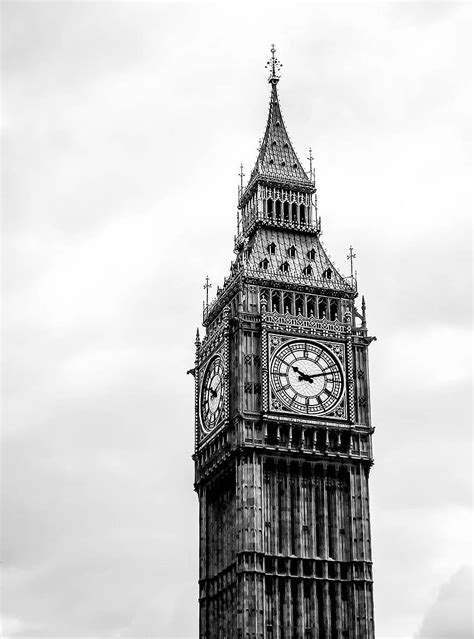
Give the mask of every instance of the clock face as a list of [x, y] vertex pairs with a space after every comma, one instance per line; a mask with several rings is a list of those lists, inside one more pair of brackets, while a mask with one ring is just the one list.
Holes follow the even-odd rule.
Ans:
[[344, 386], [344, 379], [342, 367], [339, 361], [328, 348], [317, 342], [308, 340], [294, 340], [286, 343], [275, 353], [271, 361], [270, 378], [273, 390], [278, 399], [284, 406], [293, 411], [313, 415], [321, 415], [327, 413], [336, 406], [342, 397]]
[[202, 424], [207, 431], [211, 431], [218, 423], [222, 414], [223, 402], [223, 391], [224, 373], [220, 357], [214, 357], [208, 365], [202, 382], [200, 404]]

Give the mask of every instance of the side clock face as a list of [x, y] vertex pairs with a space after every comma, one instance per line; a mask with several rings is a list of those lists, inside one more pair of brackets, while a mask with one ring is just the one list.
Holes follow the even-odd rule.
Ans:
[[207, 367], [202, 383], [201, 390], [200, 405], [202, 424], [207, 431], [211, 431], [219, 422], [222, 414], [223, 404], [223, 393], [224, 373], [220, 357], [215, 357], [210, 362]]
[[331, 351], [318, 342], [307, 340], [294, 340], [286, 343], [275, 353], [271, 362], [270, 373], [271, 384], [274, 392], [280, 402], [287, 408], [293, 411], [313, 415], [321, 415], [327, 413], [336, 406], [342, 397], [344, 386], [343, 370], [339, 361]]

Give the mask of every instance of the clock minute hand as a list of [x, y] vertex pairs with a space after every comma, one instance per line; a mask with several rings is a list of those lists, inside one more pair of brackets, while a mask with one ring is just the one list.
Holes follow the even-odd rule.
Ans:
[[332, 374], [335, 374], [336, 371], [334, 371], [328, 370], [330, 371], [325, 371], [321, 373], [311, 374], [313, 375], [308, 375], [309, 378], [313, 378], [317, 377], [324, 376]]

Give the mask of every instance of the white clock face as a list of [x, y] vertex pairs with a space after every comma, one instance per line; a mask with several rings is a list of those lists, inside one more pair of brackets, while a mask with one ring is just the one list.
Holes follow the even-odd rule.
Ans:
[[202, 382], [200, 404], [202, 424], [207, 431], [211, 431], [218, 423], [221, 417], [223, 405], [223, 391], [224, 373], [220, 357], [214, 357], [208, 365]]
[[333, 409], [339, 402], [342, 396], [344, 387], [344, 379], [342, 367], [339, 361], [328, 348], [315, 341], [301, 339], [287, 342], [275, 353], [272, 359], [270, 369], [270, 379], [274, 393], [282, 404], [292, 411], [314, 415], [322, 415]]

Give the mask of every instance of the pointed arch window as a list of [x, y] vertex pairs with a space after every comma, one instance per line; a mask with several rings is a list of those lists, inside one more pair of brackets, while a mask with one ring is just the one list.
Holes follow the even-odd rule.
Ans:
[[295, 300], [295, 310], [297, 315], [300, 314], [302, 315], [304, 310], [303, 297], [300, 295], [296, 295]]
[[275, 291], [274, 290], [271, 296], [271, 310], [274, 311], [280, 312], [281, 300], [279, 292]]
[[309, 276], [313, 274], [313, 269], [311, 265], [307, 265], [303, 270], [303, 274], [307, 276]]
[[289, 263], [287, 262], [283, 262], [279, 267], [282, 272], [287, 273], [288, 273], [289, 269]]
[[269, 254], [275, 254], [276, 246], [274, 242], [272, 242], [268, 245], [267, 249]]
[[273, 216], [273, 201], [270, 197], [268, 200], [267, 198], [267, 214], [269, 218], [272, 218]]
[[339, 316], [339, 301], [335, 299], [330, 299], [329, 308], [329, 317], [331, 321], [335, 321]]
[[260, 263], [259, 265], [261, 269], [267, 270], [268, 269], [269, 261], [267, 258], [264, 258]]
[[281, 201], [278, 199], [275, 204], [275, 216], [277, 220], [281, 219]]
[[327, 307], [328, 299], [323, 297], [319, 297], [318, 300], [318, 319], [322, 319], [327, 317]]
[[283, 217], [284, 221], [289, 221], [289, 203], [288, 201], [284, 201], [283, 206]]
[[296, 254], [296, 249], [294, 245], [290, 247], [289, 247], [287, 251], [287, 253], [291, 258], [295, 258]]
[[305, 224], [306, 222], [306, 209], [304, 204], [301, 204], [300, 207], [300, 222], [301, 224]]
[[292, 222], [296, 223], [298, 220], [297, 208], [297, 204], [294, 202], [293, 202], [291, 207], [292, 221]]
[[310, 260], [314, 261], [316, 256], [316, 252], [314, 248], [312, 248], [308, 251], [307, 256]]

